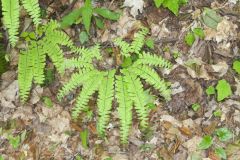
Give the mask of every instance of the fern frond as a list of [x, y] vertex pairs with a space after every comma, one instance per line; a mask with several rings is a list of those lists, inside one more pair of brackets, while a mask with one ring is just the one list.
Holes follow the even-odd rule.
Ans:
[[44, 39], [47, 41], [43, 42], [44, 43], [49, 45], [44, 45], [45, 49], [44, 49], [47, 54], [51, 59], [54, 65], [59, 73], [63, 73], [64, 71], [64, 58], [63, 54], [64, 55], [62, 50], [61, 49], [57, 44], [47, 40], [48, 39]]
[[33, 73], [34, 79], [37, 84], [43, 84], [45, 78], [44, 75], [45, 62], [46, 56], [43, 51], [42, 46], [39, 46], [36, 42], [32, 42], [30, 47], [29, 48], [29, 52], [31, 52], [32, 57], [33, 69]]
[[19, 92], [20, 90], [19, 94], [22, 101], [26, 101], [28, 97], [29, 91], [30, 93], [33, 77], [33, 72], [32, 67], [33, 63], [31, 52], [24, 51], [26, 52], [21, 52], [19, 56], [18, 71], [18, 76]]
[[23, 5], [23, 6], [29, 14], [33, 20], [34, 24], [37, 26], [39, 25], [41, 20], [40, 17], [40, 9], [39, 5], [38, 0], [21, 0]]
[[73, 119], [77, 119], [78, 115], [84, 110], [87, 108], [87, 104], [91, 96], [94, 92], [98, 90], [100, 83], [103, 77], [103, 74], [98, 72], [95, 72], [97, 73], [90, 77], [89, 78], [83, 85], [83, 87], [81, 91], [81, 92], [76, 101], [76, 105], [75, 106], [72, 110], [72, 115]]
[[91, 61], [94, 57], [95, 58], [98, 60], [102, 59], [102, 56], [100, 50], [100, 44], [95, 44], [94, 46], [90, 48], [90, 50], [91, 54], [86, 57], [92, 58], [91, 59]]
[[95, 59], [100, 60], [102, 57], [100, 51], [100, 46], [101, 45], [97, 44], [96, 45], [90, 48], [86, 48], [82, 47], [83, 48], [76, 48], [75, 52], [77, 52], [82, 58], [83, 59], [88, 62], [92, 62], [93, 58], [97, 58]]
[[125, 57], [130, 57], [131, 55], [129, 54], [133, 51], [132, 50], [129, 44], [123, 40], [121, 39], [123, 38], [116, 38], [114, 41], [115, 45], [119, 47], [121, 51], [121, 55]]
[[58, 93], [57, 97], [59, 101], [60, 100], [64, 97], [64, 96], [68, 94], [73, 90], [81, 85], [81, 83], [79, 83], [79, 79], [80, 79], [84, 76], [81, 74], [77, 73], [72, 75], [70, 81], [69, 79], [68, 83], [65, 84]]
[[148, 123], [148, 113], [144, 100], [145, 100], [145, 96], [142, 83], [141, 82], [139, 78], [134, 74], [133, 74], [126, 69], [127, 70], [122, 70], [122, 72], [124, 75], [125, 83], [129, 84], [128, 85], [128, 89], [129, 97], [133, 100], [134, 104], [134, 106], [138, 115], [140, 121], [141, 121], [140, 123], [143, 128], [146, 128]]
[[112, 102], [114, 94], [114, 82], [115, 70], [114, 70], [107, 72], [107, 74], [103, 79], [101, 84], [99, 88], [98, 103], [97, 102], [99, 118], [98, 119], [97, 128], [100, 135], [102, 136], [105, 134], [105, 130], [110, 117], [110, 111], [112, 107]]
[[56, 20], [52, 20], [49, 22], [48, 23], [45, 27], [44, 25], [45, 31], [46, 32], [48, 33], [56, 29], [60, 28], [60, 25]]
[[148, 33], [149, 32], [147, 28], [143, 27], [142, 26], [141, 30], [136, 33], [132, 43], [130, 47], [131, 47], [132, 52], [139, 54], [144, 44], [145, 37]]
[[92, 63], [92, 62], [95, 57], [98, 61], [99, 60], [102, 58], [100, 51], [100, 46], [101, 45], [97, 44], [95, 46], [91, 48], [77, 47], [73, 47], [72, 50], [74, 52], [78, 54], [79, 54], [79, 58], [73, 58], [65, 61], [65, 67], [66, 69], [71, 68], [77, 68], [81, 70], [84, 69], [88, 70], [89, 69], [93, 69], [94, 67]]
[[[63, 73], [64, 71], [64, 55], [60, 45], [69, 46], [68, 50], [73, 48], [73, 43], [70, 39], [65, 33], [61, 33], [61, 31], [57, 30], [59, 26], [57, 22], [55, 21], [51, 21], [46, 25], [40, 28], [43, 30], [44, 34], [40, 33], [40, 37], [42, 37], [38, 40], [31, 40], [29, 43], [28, 48], [27, 55], [31, 57], [31, 61], [28, 61], [28, 62], [32, 69], [31, 71], [33, 75], [31, 75], [34, 80], [35, 83], [39, 84], [43, 84], [44, 80], [44, 72], [46, 57], [48, 55], [52, 61], [56, 68], [59, 73]], [[25, 95], [30, 92], [25, 92], [22, 88], [19, 93]], [[23, 72], [19, 72], [19, 77], [26, 76], [21, 74], [23, 74]], [[26, 97], [21, 99], [26, 100]], [[28, 91], [28, 87], [27, 85], [27, 89]]]
[[85, 84], [85, 82], [95, 75], [96, 75], [96, 71], [95, 70], [87, 73], [77, 73], [73, 74], [70, 80], [64, 85], [63, 86], [59, 92], [57, 96], [60, 101], [65, 95], [66, 95], [70, 93], [70, 92], [78, 87], [79, 87], [83, 84]]
[[97, 60], [101, 59], [100, 46], [99, 44], [98, 44], [93, 47], [88, 49], [87, 49], [83, 47], [81, 48], [76, 48], [78, 47], [73, 48], [73, 52], [75, 52], [79, 54], [80, 56], [78, 58], [74, 58], [65, 60], [64, 68], [67, 69], [72, 68], [76, 68], [80, 70], [93, 70], [94, 68], [92, 62], [94, 58], [99, 59]]
[[133, 72], [139, 76], [143, 79], [148, 83], [151, 85], [160, 92], [160, 93], [166, 100], [170, 100], [171, 98], [171, 92], [169, 88], [169, 85], [163, 80], [162, 80], [154, 70], [148, 66], [144, 65], [138, 65], [140, 66], [135, 66], [128, 70], [131, 72]]
[[58, 26], [59, 28], [60, 26], [57, 21], [53, 20], [51, 20], [45, 27], [46, 29], [45, 36], [43, 40], [42, 41], [42, 45], [45, 46], [45, 50], [48, 55], [52, 60], [55, 66], [59, 73], [63, 73], [64, 69], [64, 59], [63, 55], [64, 55], [62, 50], [60, 47], [60, 45], [66, 46], [70, 48], [70, 49], [74, 49], [73, 43], [69, 37], [68, 35], [63, 32], [58, 30]]
[[80, 55], [81, 56], [87, 54], [89, 54], [89, 48], [81, 47], [76, 47], [73, 49], [73, 53], [74, 52]]
[[70, 68], [74, 69], [76, 68], [80, 70], [78, 71], [85, 70], [93, 70], [94, 68], [93, 64], [91, 62], [87, 62], [83, 59], [81, 57], [79, 58], [74, 58], [65, 60], [64, 65], [64, 69], [70, 69]]
[[116, 98], [119, 105], [118, 108], [119, 117], [120, 121], [120, 128], [121, 142], [125, 144], [128, 143], [128, 138], [129, 132], [132, 122], [132, 107], [133, 103], [129, 96], [128, 91], [127, 84], [123, 76], [116, 76]]
[[47, 31], [46, 34], [46, 39], [49, 39], [47, 40], [52, 41], [57, 44], [69, 47], [71, 50], [73, 47], [73, 43], [70, 38], [67, 34], [61, 31], [55, 30], [50, 30], [52, 31]]
[[20, 11], [19, 0], [2, 0], [2, 6], [3, 16], [3, 20], [4, 24], [8, 31], [9, 37], [10, 42], [12, 46], [16, 46], [15, 45], [18, 40], [18, 36], [17, 38], [18, 33], [19, 23], [19, 13]]
[[64, 32], [59, 30], [60, 26], [58, 22], [54, 20], [52, 20], [44, 27], [45, 29], [45, 39], [47, 39], [47, 40], [57, 44], [60, 45], [66, 46], [73, 50], [76, 48], [74, 46], [73, 43], [68, 35]]
[[163, 57], [155, 55], [152, 55], [149, 53], [142, 52], [142, 54], [139, 54], [139, 59], [134, 63], [138, 65], [138, 64], [151, 65], [160, 67], [169, 69], [173, 66], [172, 65], [169, 61], [164, 59]]

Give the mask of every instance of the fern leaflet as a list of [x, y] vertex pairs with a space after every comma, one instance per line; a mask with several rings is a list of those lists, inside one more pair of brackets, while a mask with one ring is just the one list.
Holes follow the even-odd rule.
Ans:
[[68, 83], [67, 83], [63, 86], [59, 92], [57, 97], [58, 97], [59, 101], [60, 100], [66, 95], [70, 93], [70, 92], [78, 87], [82, 86], [89, 78], [94, 76], [97, 73], [94, 70], [93, 71], [86, 73], [77, 73], [73, 74], [71, 78]]
[[142, 85], [140, 80], [135, 74], [131, 74], [128, 70], [123, 70], [122, 72], [124, 75], [125, 80], [128, 85], [128, 91], [129, 97], [133, 100], [136, 111], [141, 122], [142, 123], [140, 123], [143, 128], [146, 128], [148, 123], [148, 117], [147, 119], [148, 114], [146, 106], [144, 101], [145, 99], [144, 91], [143, 89], [143, 85]]
[[142, 27], [140, 31], [136, 33], [132, 43], [130, 47], [131, 47], [132, 52], [137, 53], [135, 54], [139, 54], [144, 44], [144, 41], [145, 37], [148, 33], [148, 29], [143, 27]]
[[135, 64], [139, 64], [148, 65], [156, 66], [164, 68], [166, 68], [170, 69], [172, 66], [172, 64], [171, 63], [160, 56], [152, 55], [149, 53], [142, 52], [144, 53], [140, 54], [139, 53], [139, 58], [135, 63]]
[[19, 94], [22, 101], [26, 101], [28, 97], [32, 83], [33, 77], [32, 61], [33, 63], [32, 56], [32, 52], [21, 52], [19, 57], [18, 74], [18, 80], [20, 93]]
[[114, 70], [107, 72], [107, 74], [103, 79], [101, 84], [99, 88], [98, 103], [97, 102], [98, 109], [98, 113], [99, 115], [97, 128], [100, 135], [104, 135], [105, 131], [105, 129], [109, 120], [110, 115], [110, 111], [112, 107], [112, 102], [114, 94], [114, 80], [115, 70]]
[[18, 39], [17, 34], [18, 36], [19, 20], [19, 13], [20, 11], [19, 0], [2, 0], [2, 6], [3, 16], [3, 20], [4, 24], [8, 31], [9, 37], [10, 42], [12, 46], [16, 46], [15, 45]]
[[44, 74], [45, 62], [46, 56], [43, 52], [43, 49], [41, 45], [40, 47], [37, 43], [33, 42], [32, 42], [29, 48], [28, 53], [32, 55], [33, 69], [35, 83], [39, 84], [43, 84], [44, 80]]
[[114, 40], [115, 45], [119, 46], [121, 50], [121, 54], [126, 57], [130, 57], [130, 53], [132, 52], [132, 49], [128, 43], [124, 41], [120, 38], [118, 38]]
[[89, 70], [93, 70], [94, 68], [94, 67], [91, 62], [86, 62], [85, 59], [81, 58], [71, 58], [73, 59], [69, 59], [65, 60], [64, 64], [64, 68], [67, 69], [75, 68], [79, 69], [79, 71]]
[[100, 83], [102, 78], [103, 78], [103, 74], [101, 73], [95, 73], [94, 75], [88, 78], [88, 80], [83, 83], [83, 87], [79, 96], [78, 97], [76, 101], [76, 104], [72, 111], [72, 115], [73, 119], [77, 119], [78, 115], [83, 111], [87, 109], [87, 104], [91, 96], [94, 92], [98, 90], [98, 87]]
[[141, 65], [137, 66], [133, 66], [131, 70], [129, 70], [139, 76], [152, 86], [159, 91], [159, 92], [166, 100], [170, 100], [171, 94], [171, 90], [170, 92], [169, 86], [165, 81], [161, 79], [155, 71], [151, 68], [145, 65]]
[[40, 8], [38, 2], [38, 0], [21, 0], [23, 5], [23, 6], [29, 14], [33, 20], [34, 24], [37, 26], [39, 25], [41, 20], [40, 19]]
[[132, 107], [133, 103], [129, 96], [127, 85], [126, 81], [125, 81], [123, 76], [116, 76], [116, 98], [119, 105], [118, 108], [119, 117], [120, 121], [120, 128], [121, 142], [124, 143], [128, 143], [128, 138], [129, 132], [132, 122]]

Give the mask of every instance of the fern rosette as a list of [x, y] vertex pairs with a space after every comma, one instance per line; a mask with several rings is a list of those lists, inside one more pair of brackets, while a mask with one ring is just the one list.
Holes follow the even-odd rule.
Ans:
[[147, 28], [141, 28], [141, 30], [135, 34], [135, 36], [131, 44], [128, 43], [119, 38], [114, 41], [115, 45], [119, 47], [121, 52], [120, 53], [123, 60], [122, 64], [110, 70], [104, 71], [97, 69], [92, 63], [94, 57], [100, 59], [101, 55], [99, 45], [89, 49], [78, 49], [79, 57], [77, 58], [69, 59], [65, 61], [65, 69], [70, 68], [78, 69], [78, 73], [74, 73], [68, 83], [65, 84], [59, 92], [58, 98], [61, 99], [75, 89], [81, 87], [80, 93], [76, 100], [76, 103], [72, 111], [72, 117], [77, 120], [79, 114], [88, 109], [88, 102], [92, 94], [98, 92], [97, 106], [98, 110], [97, 128], [98, 132], [101, 136], [104, 136], [106, 128], [109, 122], [113, 101], [116, 100], [118, 104], [117, 110], [120, 123], [121, 143], [127, 143], [132, 121], [132, 110], [135, 109], [142, 128], [146, 128], [148, 125], [148, 117], [149, 109], [146, 102], [147, 96], [142, 83], [141, 80], [144, 80], [154, 88], [159, 91], [160, 95], [167, 100], [171, 100], [171, 94], [168, 83], [161, 79], [156, 71], [151, 67], [171, 68], [171, 63], [161, 57], [142, 51], [144, 44], [144, 39], [148, 32]]
[[18, 73], [18, 79], [21, 102], [25, 102], [28, 98], [29, 93], [31, 89], [32, 83], [34, 82], [41, 85], [44, 83], [45, 77], [44, 71], [47, 57], [49, 57], [53, 63], [59, 73], [64, 73], [64, 66], [63, 68], [64, 61], [64, 56], [63, 51], [61, 47], [64, 46], [68, 48], [72, 51], [76, 50], [72, 42], [68, 36], [62, 31], [58, 30], [59, 24], [55, 21], [51, 21], [46, 25], [41, 27], [41, 32], [33, 33], [35, 32], [26, 33], [24, 38], [29, 39], [26, 49], [21, 51], [19, 56]]

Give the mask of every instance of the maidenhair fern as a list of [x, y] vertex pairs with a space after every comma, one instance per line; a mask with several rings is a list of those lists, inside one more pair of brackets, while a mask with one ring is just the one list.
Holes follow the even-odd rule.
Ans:
[[4, 24], [7, 29], [9, 34], [9, 39], [12, 46], [13, 44], [13, 47], [16, 43], [18, 38], [17, 37], [19, 25], [19, 12], [20, 8], [19, 4], [19, 0], [2, 0], [2, 6], [3, 16], [3, 20]]
[[[136, 110], [141, 127], [146, 128], [148, 125], [148, 115], [149, 111], [146, 100], [148, 95], [146, 95], [141, 79], [144, 80], [154, 88], [159, 91], [160, 95], [164, 97], [166, 100], [170, 100], [171, 94], [168, 83], [161, 79], [153, 67], [171, 68], [171, 63], [159, 56], [142, 51], [145, 37], [149, 31], [145, 28], [143, 28], [138, 32], [137, 32], [131, 44], [128, 43], [119, 38], [114, 43], [120, 48], [123, 61], [122, 66], [117, 66], [113, 69], [105, 71], [101, 71], [92, 64], [93, 58], [101, 59], [99, 45], [89, 49], [80, 48], [76, 51], [80, 54], [78, 58], [69, 59], [65, 61], [65, 69], [70, 68], [76, 68], [79, 73], [74, 73], [68, 83], [65, 84], [59, 92], [58, 98], [61, 99], [75, 89], [81, 87], [80, 93], [76, 100], [76, 104], [72, 111], [72, 115], [73, 119], [77, 119], [80, 113], [88, 109], [88, 102], [92, 94], [98, 92], [97, 106], [98, 110], [97, 128], [98, 132], [101, 136], [104, 136], [107, 124], [109, 123], [113, 100], [116, 98], [119, 107], [117, 108], [120, 121], [121, 143], [127, 143], [132, 121], [132, 108]], [[125, 61], [130, 62], [127, 66]]]
[[[37, 84], [43, 84], [45, 79], [44, 72], [46, 57], [47, 55], [51, 59], [56, 68], [59, 73], [63, 73], [63, 65], [64, 61], [63, 52], [60, 46], [66, 46], [72, 50], [77, 50], [73, 48], [73, 44], [68, 36], [63, 32], [58, 30], [58, 23], [55, 21], [51, 21], [45, 26], [40, 27], [37, 33], [30, 32], [35, 35], [35, 39], [31, 39], [28, 44], [28, 46], [26, 50], [20, 52], [18, 68], [18, 78], [20, 94], [20, 97], [23, 102], [27, 100], [33, 81]], [[29, 38], [27, 34], [25, 34], [25, 38]]]
[[31, 17], [32, 18], [35, 25], [39, 25], [41, 20], [40, 19], [40, 8], [38, 2], [38, 0], [22, 0], [23, 7], [24, 7]]
[[[13, 47], [16, 43], [18, 39], [18, 32], [20, 19], [19, 21], [20, 11], [20, 9], [19, 0], [1, 0], [2, 4], [3, 17], [3, 21], [6, 28], [8, 30], [9, 38], [11, 44]], [[23, 6], [29, 14], [33, 20], [33, 21], [36, 26], [40, 24], [40, 8], [38, 2], [38, 0], [21, 0]]]

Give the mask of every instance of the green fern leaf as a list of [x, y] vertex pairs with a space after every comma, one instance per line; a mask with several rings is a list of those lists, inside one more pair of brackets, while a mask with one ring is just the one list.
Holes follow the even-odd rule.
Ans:
[[33, 53], [31, 52], [21, 52], [19, 56], [18, 74], [18, 80], [19, 88], [20, 94], [19, 92], [20, 97], [23, 102], [27, 100], [29, 92], [30, 92], [33, 78], [33, 74], [32, 63], [33, 62], [32, 57], [34, 56], [30, 55]]
[[100, 83], [103, 77], [103, 74], [98, 72], [96, 72], [93, 76], [89, 77], [89, 79], [83, 83], [83, 87], [80, 94], [77, 99], [76, 101], [76, 105], [75, 106], [72, 110], [72, 115], [73, 119], [77, 119], [78, 116], [82, 111], [87, 109], [87, 104], [91, 96], [94, 92], [98, 90], [99, 86]]
[[172, 65], [171, 63], [160, 56], [152, 55], [149, 53], [147, 53], [143, 52], [143, 53], [139, 55], [139, 59], [134, 63], [138, 65], [138, 64], [149, 65], [156, 66], [169, 69], [173, 66]]
[[122, 56], [126, 57], [130, 57], [132, 52], [133, 53], [140, 54], [140, 52], [144, 44], [145, 37], [148, 33], [148, 29], [144, 27], [142, 27], [140, 31], [135, 34], [135, 36], [131, 45], [126, 42], [120, 38], [116, 38], [114, 41], [115, 45], [119, 47], [121, 51]]
[[101, 55], [99, 47], [100, 47], [98, 43], [97, 45], [94, 46], [94, 47], [87, 49], [83, 47], [81, 48], [73, 47], [73, 52], [78, 53], [80, 55], [79, 58], [74, 58], [65, 60], [64, 67], [66, 69], [75, 68], [79, 69], [79, 72], [84, 72], [95, 69], [94, 68], [94, 64], [93, 66], [92, 62], [95, 57], [98, 61], [99, 60], [101, 59]]
[[107, 76], [104, 77], [101, 84], [99, 88], [99, 94], [97, 106], [98, 106], [98, 113], [99, 115], [97, 127], [99, 134], [103, 136], [105, 133], [105, 129], [109, 120], [110, 116], [110, 111], [112, 107], [112, 103], [114, 92], [114, 80], [115, 70], [114, 70], [107, 72]]
[[65, 60], [64, 65], [64, 69], [69, 69], [73, 68], [72, 69], [76, 68], [80, 70], [79, 71], [89, 70], [93, 70], [94, 68], [94, 67], [91, 62], [86, 62], [85, 59], [81, 58], [71, 58], [73, 59], [69, 59]]
[[[64, 46], [68, 46], [70, 50], [74, 48], [72, 43], [69, 37], [67, 37], [65, 33], [60, 33], [62, 32], [58, 30], [59, 24], [55, 21], [50, 21], [46, 26], [40, 27], [38, 28], [43, 30], [44, 34], [41, 33], [41, 39], [31, 40], [29, 43], [27, 51], [23, 52], [24, 53], [20, 55], [20, 58], [18, 66], [19, 71], [18, 74], [20, 87], [20, 97], [23, 102], [28, 99], [27, 98], [31, 87], [32, 81], [33, 79], [36, 84], [43, 84], [45, 77], [44, 72], [46, 57], [48, 55], [52, 61], [56, 68], [59, 73], [63, 73], [64, 71], [64, 55], [62, 49], [59, 47]], [[28, 70], [26, 71], [30, 73], [25, 73], [24, 70]], [[23, 58], [27, 62], [22, 62], [24, 61]], [[40, 37], [38, 34], [36, 37]], [[25, 76], [29, 76], [25, 78], [24, 79]], [[22, 84], [26, 84], [26, 86], [24, 85]]]
[[119, 117], [120, 121], [120, 128], [121, 142], [125, 144], [128, 143], [128, 138], [129, 132], [132, 122], [132, 107], [133, 103], [129, 96], [128, 91], [127, 84], [123, 76], [116, 76], [116, 98], [119, 105], [118, 108]]
[[52, 30], [46, 30], [46, 39], [50, 40], [48, 41], [52, 41], [56, 44], [66, 46], [70, 48], [70, 49], [74, 49], [73, 43], [70, 38], [67, 34], [61, 31], [54, 29]]
[[141, 121], [140, 123], [143, 128], [146, 128], [148, 123], [148, 115], [147, 108], [146, 108], [144, 100], [145, 100], [145, 96], [143, 88], [143, 86], [140, 80], [135, 74], [130, 74], [132, 73], [128, 71], [130, 70], [122, 70], [123, 75], [124, 73], [124, 78], [126, 82], [124, 82], [128, 84], [128, 89], [129, 97], [133, 100], [136, 111], [138, 115], [140, 121]]
[[121, 54], [125, 57], [130, 57], [130, 53], [132, 52], [132, 49], [128, 43], [124, 41], [120, 38], [118, 38], [114, 40], [115, 45], [119, 46], [121, 50]]
[[132, 43], [131, 46], [131, 50], [135, 53], [139, 54], [144, 44], [145, 38], [145, 37], [148, 33], [149, 32], [147, 28], [143, 27], [142, 27], [140, 31], [136, 33]]
[[45, 54], [46, 52], [51, 59], [54, 65], [58, 71], [59, 73], [63, 73], [64, 71], [64, 59], [63, 55], [64, 55], [62, 50], [61, 49], [56, 43], [48, 42], [49, 43], [45, 42], [45, 43], [49, 45], [45, 46]]
[[46, 57], [43, 51], [42, 46], [40, 46], [35, 42], [33, 42], [30, 47], [29, 52], [31, 52], [32, 56], [33, 67], [33, 71], [35, 83], [39, 84], [43, 84], [45, 79], [44, 76], [45, 61]]
[[[60, 101], [64, 96], [68, 94], [73, 90], [81, 85], [81, 81], [79, 84], [79, 80], [82, 80], [83, 74], [76, 73], [75, 75], [74, 73], [68, 83], [63, 86], [59, 92], [57, 96]], [[85, 75], [84, 75], [85, 77], [87, 76]]]
[[12, 46], [16, 46], [15, 45], [18, 39], [17, 34], [18, 36], [19, 20], [19, 13], [20, 11], [19, 0], [2, 0], [2, 6], [3, 16], [3, 20], [4, 24], [8, 31], [9, 37], [10, 42]]
[[151, 85], [160, 92], [160, 93], [166, 100], [170, 100], [171, 98], [171, 92], [169, 88], [169, 86], [165, 81], [161, 79], [155, 71], [151, 68], [145, 65], [140, 65], [135, 67], [135, 66], [130, 69], [129, 68], [130, 72], [134, 72], [135, 74], [139, 76]]
[[75, 52], [79, 54], [82, 60], [84, 60], [86, 62], [91, 63], [94, 57], [95, 58], [98, 60], [100, 60], [102, 57], [100, 51], [100, 45], [98, 44], [97, 43], [94, 47], [90, 48], [83, 48], [85, 47], [78, 48], [76, 47], [72, 50]]
[[23, 6], [29, 14], [33, 20], [34, 24], [37, 26], [39, 25], [41, 20], [40, 17], [40, 9], [39, 5], [38, 0], [21, 0], [23, 5]]
[[[67, 84], [66, 83], [60, 92], [58, 97], [61, 98], [77, 87], [83, 86], [81, 92], [76, 101], [76, 105], [73, 109], [72, 116], [75, 120], [81, 112], [87, 109], [88, 102], [91, 96], [95, 91], [99, 91], [97, 106], [98, 106], [99, 117], [97, 123], [97, 128], [98, 132], [102, 137], [105, 133], [106, 127], [110, 117], [110, 112], [114, 95], [115, 95], [118, 105], [118, 110], [120, 122], [120, 137], [122, 143], [128, 143], [128, 138], [129, 132], [132, 122], [132, 109], [134, 106], [140, 121], [140, 125], [145, 129], [148, 125], [148, 119], [149, 109], [147, 105], [148, 103], [149, 95], [145, 92], [142, 84], [140, 78], [144, 80], [158, 90], [163, 97], [168, 100], [170, 99], [170, 94], [169, 85], [159, 77], [158, 73], [153, 70], [151, 66], [166, 68], [171, 68], [171, 63], [159, 56], [152, 55], [141, 51], [144, 43], [144, 39], [148, 31], [146, 28], [142, 28], [141, 31], [136, 34], [132, 44], [127, 43], [120, 38], [115, 39], [114, 43], [120, 48], [122, 57], [120, 58], [125, 59], [118, 71], [112, 70], [103, 72], [95, 68], [95, 67], [92, 63], [93, 59], [101, 59], [99, 45], [90, 49], [73, 47], [74, 52], [79, 54], [77, 58], [66, 60], [65, 68], [77, 69], [79, 73], [74, 75]], [[88, 73], [94, 73], [91, 75]]]
[[77, 73], [73, 74], [70, 80], [63, 86], [59, 92], [57, 97], [60, 101], [64, 96], [68, 94], [73, 90], [82, 85], [86, 83], [86, 82], [89, 78], [94, 76], [95, 74], [96, 76], [96, 71], [94, 70], [89, 72], [83, 73]]

